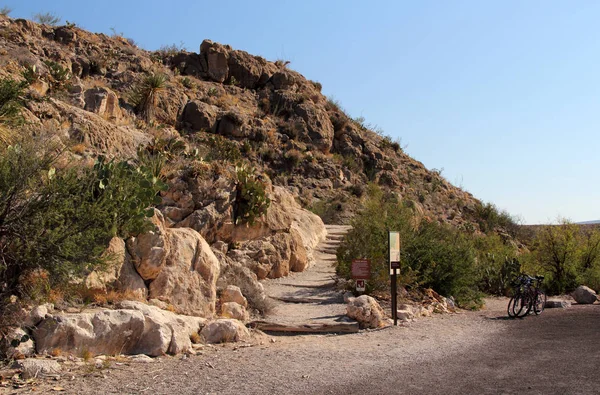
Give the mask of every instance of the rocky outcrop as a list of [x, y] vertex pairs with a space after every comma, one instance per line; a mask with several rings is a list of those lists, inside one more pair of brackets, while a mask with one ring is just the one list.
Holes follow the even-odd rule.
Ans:
[[105, 254], [107, 261], [107, 268], [103, 271], [95, 271], [88, 275], [85, 281], [86, 286], [90, 288], [104, 290], [111, 289], [126, 293], [139, 299], [144, 300], [148, 297], [148, 290], [142, 278], [135, 269], [130, 256], [126, 249], [125, 242], [121, 238], [116, 237], [111, 240]]
[[157, 299], [172, 305], [176, 310], [183, 313], [201, 316], [210, 316], [215, 313], [216, 291], [216, 283], [219, 272], [219, 262], [207, 243], [198, 232], [189, 228], [167, 228], [164, 223], [164, 219], [161, 213], [157, 210], [153, 221], [156, 226], [156, 230], [128, 240], [127, 247], [137, 271], [145, 281], [149, 282], [149, 297]]
[[235, 342], [247, 339], [249, 335], [248, 329], [240, 321], [233, 319], [220, 319], [209, 323], [202, 329], [201, 334], [204, 339], [207, 343], [216, 343]]
[[598, 297], [595, 291], [590, 288], [586, 286], [582, 285], [577, 288], [571, 295], [575, 301], [579, 304], [592, 304], [598, 300]]
[[367, 295], [363, 295], [356, 298], [351, 298], [348, 303], [347, 308], [347, 316], [359, 322], [361, 328], [378, 328], [384, 326], [386, 322], [385, 314], [375, 299]]
[[177, 354], [191, 349], [190, 335], [199, 331], [205, 320], [201, 318], [177, 315], [139, 302], [126, 301], [119, 304], [119, 309], [113, 310], [106, 309], [75, 314], [60, 314], [45, 318], [33, 332], [37, 352], [41, 354], [51, 352], [56, 349], [66, 352], [77, 354], [87, 351], [95, 355], [100, 354], [106, 355], [123, 354], [145, 354], [151, 356], [158, 356], [166, 353]]
[[97, 114], [109, 120], [116, 121], [122, 117], [121, 113], [118, 96], [112, 91], [106, 88], [100, 87], [89, 89], [83, 92], [85, 104], [84, 109]]
[[183, 109], [180, 118], [180, 123], [183, 128], [195, 131], [215, 131], [217, 118], [219, 111], [218, 107], [196, 100], [188, 102]]

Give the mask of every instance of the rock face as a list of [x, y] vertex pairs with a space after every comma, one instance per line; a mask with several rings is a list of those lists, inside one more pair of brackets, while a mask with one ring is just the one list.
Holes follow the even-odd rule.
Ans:
[[118, 310], [104, 310], [74, 314], [62, 314], [44, 319], [38, 327], [33, 331], [37, 352], [41, 354], [57, 349], [77, 355], [86, 350], [95, 355], [100, 354], [108, 355], [119, 354], [145, 354], [151, 356], [158, 356], [166, 353], [175, 354], [189, 350], [191, 346], [190, 336], [199, 331], [205, 320], [201, 318], [177, 315], [143, 303], [127, 301], [121, 303]]
[[579, 304], [593, 304], [598, 298], [596, 292], [590, 288], [582, 285], [577, 288], [571, 295], [575, 300]]
[[[9, 328], [5, 334], [0, 340], [0, 355], [4, 356], [8, 359], [19, 359], [31, 356], [35, 354], [35, 349], [33, 341], [23, 329], [19, 328]], [[14, 341], [19, 341], [19, 344], [15, 346], [11, 344]]]
[[100, 87], [89, 89], [84, 92], [84, 98], [85, 104], [84, 109], [87, 111], [93, 112], [107, 119], [115, 121], [121, 118], [121, 112], [117, 95], [109, 89]]
[[108, 287], [123, 292], [128, 292], [133, 296], [139, 299], [145, 300], [148, 295], [148, 290], [142, 278], [135, 269], [130, 256], [126, 249], [125, 242], [118, 237], [114, 237], [110, 242], [109, 246], [104, 255], [109, 259], [109, 264], [105, 271], [92, 272], [85, 281], [87, 287], [97, 289], [106, 290]]
[[201, 334], [207, 343], [216, 343], [235, 342], [249, 338], [249, 333], [247, 329], [240, 321], [233, 319], [219, 319], [208, 324], [203, 328]]
[[196, 101], [191, 101], [186, 104], [182, 112], [180, 119], [180, 123], [187, 129], [194, 130], [194, 131], [209, 130], [214, 131], [215, 129], [218, 112], [218, 108], [209, 104], [195, 100]]
[[218, 277], [220, 265], [210, 247], [199, 233], [189, 228], [166, 228], [162, 214], [157, 210], [153, 220], [156, 225], [156, 230], [129, 240], [127, 245], [135, 266], [143, 279], [149, 282], [149, 297], [171, 304], [176, 310], [183, 313], [201, 316], [210, 316], [215, 313], [216, 291], [216, 282]]
[[363, 295], [356, 298], [350, 299], [347, 308], [347, 315], [359, 322], [361, 328], [378, 328], [385, 325], [385, 314], [375, 299], [367, 295]]

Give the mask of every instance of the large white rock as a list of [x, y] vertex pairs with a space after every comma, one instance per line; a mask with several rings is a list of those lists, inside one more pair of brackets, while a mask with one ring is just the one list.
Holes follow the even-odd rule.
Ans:
[[22, 379], [41, 378], [50, 375], [56, 375], [61, 373], [62, 369], [60, 365], [57, 361], [53, 360], [45, 359], [27, 359], [18, 361], [14, 365], [14, 367], [21, 370]]
[[[8, 359], [17, 359], [31, 356], [35, 354], [35, 347], [32, 339], [30, 339], [27, 333], [21, 328], [11, 327], [13, 328], [8, 328], [4, 335], [0, 340], [0, 355], [4, 355]], [[19, 341], [15, 348], [11, 343], [14, 341]]]
[[156, 209], [153, 221], [156, 226], [156, 230], [129, 240], [127, 245], [137, 270], [145, 280], [150, 281], [149, 290], [149, 298], [157, 299], [173, 306], [176, 311], [187, 314], [201, 316], [210, 316], [215, 313], [216, 295], [216, 284], [220, 268], [220, 264], [210, 247], [198, 232], [189, 228], [166, 228], [162, 214]]
[[130, 256], [126, 249], [125, 242], [120, 238], [114, 237], [110, 242], [108, 247], [104, 254], [108, 262], [107, 267], [101, 271], [95, 271], [86, 277], [85, 281], [86, 287], [91, 288], [105, 290], [109, 288], [124, 292], [128, 292], [140, 299], [145, 299], [148, 295], [148, 290], [143, 280], [134, 267]]
[[224, 303], [230, 302], [234, 302], [246, 308], [248, 305], [247, 299], [243, 295], [241, 289], [237, 286], [233, 285], [229, 285], [221, 292], [221, 302]]
[[233, 302], [226, 302], [221, 305], [221, 316], [225, 318], [230, 318], [242, 321], [244, 322], [249, 320], [249, 315], [245, 308], [241, 305], [237, 303]]
[[378, 328], [384, 326], [386, 321], [385, 318], [385, 314], [380, 306], [375, 299], [367, 295], [363, 295], [356, 298], [351, 299], [347, 305], [347, 315], [359, 322], [361, 328]]
[[207, 343], [213, 343], [236, 342], [248, 338], [249, 332], [242, 322], [234, 319], [219, 319], [208, 324], [203, 328], [201, 334]]
[[582, 285], [577, 288], [571, 295], [575, 300], [579, 304], [593, 304], [598, 298], [596, 292], [590, 288], [586, 286]]
[[33, 334], [38, 354], [42, 354], [57, 349], [77, 355], [87, 351], [95, 355], [133, 354], [145, 354], [151, 356], [159, 356], [167, 353], [175, 354], [191, 350], [190, 336], [198, 331], [205, 322], [203, 318], [178, 315], [155, 307], [132, 301], [120, 302], [118, 310], [110, 310], [106, 309], [75, 314], [62, 314], [47, 318], [34, 330]]

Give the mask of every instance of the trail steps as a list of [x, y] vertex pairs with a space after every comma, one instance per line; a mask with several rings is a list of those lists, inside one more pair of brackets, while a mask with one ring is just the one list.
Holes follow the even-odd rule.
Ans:
[[325, 240], [318, 245], [314, 253], [315, 263], [305, 271], [300, 273], [293, 273], [285, 278], [265, 280], [263, 284], [267, 295], [275, 301], [276, 305], [272, 312], [262, 321], [255, 321], [250, 325], [256, 328], [270, 332], [303, 333], [349, 333], [358, 332], [359, 328], [358, 323], [346, 316], [346, 305], [343, 300], [343, 294], [336, 289], [335, 255], [344, 235], [352, 228], [348, 226], [334, 225], [325, 225], [328, 233]]

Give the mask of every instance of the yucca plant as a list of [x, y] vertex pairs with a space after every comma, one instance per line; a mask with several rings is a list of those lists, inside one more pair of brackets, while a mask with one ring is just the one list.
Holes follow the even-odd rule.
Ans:
[[157, 74], [153, 73], [146, 76], [136, 84], [134, 85], [129, 94], [129, 100], [135, 107], [138, 114], [148, 122], [152, 121], [154, 117], [154, 113], [158, 103], [158, 101], [165, 89], [167, 80], [167, 75], [158, 73]]

